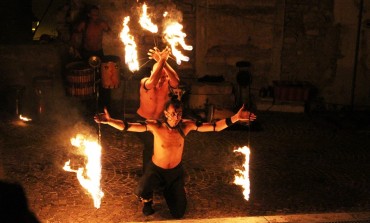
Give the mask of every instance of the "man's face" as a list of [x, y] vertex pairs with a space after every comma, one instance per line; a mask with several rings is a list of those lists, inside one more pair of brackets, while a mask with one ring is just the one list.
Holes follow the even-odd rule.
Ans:
[[180, 121], [182, 118], [182, 108], [175, 109], [172, 104], [164, 112], [165, 116], [167, 120], [167, 122], [171, 127], [175, 127]]
[[92, 9], [89, 14], [89, 17], [93, 20], [95, 20], [99, 18], [99, 10], [95, 9]]

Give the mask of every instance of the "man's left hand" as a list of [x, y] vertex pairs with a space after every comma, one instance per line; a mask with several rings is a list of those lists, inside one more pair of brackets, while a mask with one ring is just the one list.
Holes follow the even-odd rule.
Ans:
[[250, 112], [246, 110], [244, 104], [243, 105], [239, 110], [236, 115], [237, 115], [238, 119], [238, 121], [246, 122], [253, 121], [257, 118], [255, 114]]

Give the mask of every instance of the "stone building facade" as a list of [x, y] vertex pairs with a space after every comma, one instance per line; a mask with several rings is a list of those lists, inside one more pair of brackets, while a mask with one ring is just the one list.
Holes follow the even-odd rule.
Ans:
[[[156, 23], [161, 25], [163, 11], [171, 11], [181, 23], [186, 34], [186, 43], [194, 47], [192, 51], [183, 51], [191, 59], [178, 65], [174, 61], [170, 61], [177, 70], [185, 85], [193, 86], [197, 93], [192, 96], [193, 103], [200, 104], [212, 101], [211, 94], [221, 99], [219, 92], [226, 92], [233, 95], [230, 100], [240, 101], [257, 100], [270, 96], [273, 101], [274, 91], [263, 94], [262, 89], [275, 89], [277, 83], [285, 83], [289, 86], [298, 86], [309, 83], [312, 88], [310, 98], [311, 108], [331, 110], [345, 109], [366, 110], [370, 108], [369, 68], [370, 38], [370, 0], [268, 0], [259, 1], [215, 0], [159, 0], [147, 1], [148, 12]], [[167, 44], [163, 41], [161, 34], [153, 34], [142, 30], [137, 21], [140, 7], [145, 1], [125, 0], [70, 0], [74, 5], [73, 12], [78, 12], [78, 5], [95, 4], [100, 7], [102, 16], [111, 24], [113, 33], [104, 37], [105, 54], [120, 56], [121, 62], [122, 87], [113, 90], [113, 99], [134, 109], [138, 104], [138, 85], [140, 78], [147, 75], [153, 62], [147, 59], [147, 51], [154, 46], [163, 47]], [[0, 49], [2, 89], [15, 84], [30, 85], [33, 78], [46, 73], [59, 77], [67, 63], [68, 34], [57, 36], [51, 41], [43, 44], [35, 40], [31, 43], [1, 44]], [[138, 72], [130, 72], [124, 62], [124, 46], [119, 37], [122, 27], [124, 16], [132, 16], [130, 27], [138, 45], [141, 68]], [[251, 65], [247, 68], [252, 77], [248, 89], [240, 87], [236, 77], [240, 68], [235, 65], [239, 61], [248, 61]], [[57, 27], [63, 27], [64, 7], [54, 7], [46, 18], [51, 20], [58, 16], [58, 22], [50, 34], [56, 33]], [[202, 89], [207, 83], [199, 83], [199, 78], [206, 77], [222, 77], [226, 84], [218, 83], [216, 87], [211, 84]], [[279, 99], [290, 101], [291, 97]], [[215, 103], [225, 104], [223, 100]], [[40, 28], [44, 33], [49, 31]], [[303, 99], [296, 96], [298, 101]]]

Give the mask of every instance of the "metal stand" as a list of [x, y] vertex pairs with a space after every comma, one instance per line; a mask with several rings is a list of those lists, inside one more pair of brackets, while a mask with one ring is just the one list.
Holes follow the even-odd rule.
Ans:
[[[239, 90], [238, 91], [239, 95], [238, 104], [237, 102], [238, 107], [242, 106], [244, 104], [246, 111], [247, 109], [250, 113], [251, 112], [253, 103], [252, 102], [251, 91], [252, 75], [250, 71], [250, 69], [251, 63], [247, 61], [239, 61], [235, 64], [239, 68], [236, 78], [238, 85]], [[245, 88], [248, 87], [248, 99], [247, 97], [248, 102], [246, 103], [243, 102], [242, 93], [242, 88]], [[248, 125], [248, 148], [250, 145], [250, 136], [251, 122], [245, 124]]]
[[[96, 97], [96, 114], [100, 113], [99, 112], [99, 86], [100, 80], [101, 79], [97, 80], [97, 75], [96, 75], [101, 64], [101, 59], [97, 56], [91, 56], [88, 61], [89, 65], [94, 69], [94, 85], [93, 90]], [[100, 146], [101, 144], [101, 125], [102, 124], [98, 123], [98, 142]]]
[[[126, 100], [125, 102], [126, 94], [126, 84], [127, 80], [126, 82], [125, 78], [123, 74], [121, 75], [123, 78], [123, 82], [122, 99], [122, 113], [123, 115], [122, 120], [126, 120]], [[123, 136], [121, 142], [121, 147], [123, 147], [125, 138]]]
[[242, 88], [247, 87], [248, 87], [248, 106], [246, 107], [250, 108], [251, 106], [251, 91], [250, 87], [252, 80], [252, 76], [250, 71], [249, 68], [251, 66], [250, 62], [246, 61], [238, 61], [236, 64], [239, 70], [236, 77], [239, 90], [238, 89], [239, 96], [237, 105], [241, 107], [243, 103]]

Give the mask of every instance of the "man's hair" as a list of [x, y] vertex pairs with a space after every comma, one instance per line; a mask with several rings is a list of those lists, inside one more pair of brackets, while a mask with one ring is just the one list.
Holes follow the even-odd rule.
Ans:
[[167, 110], [170, 106], [171, 104], [174, 108], [175, 109], [183, 108], [183, 106], [182, 102], [177, 99], [177, 97], [175, 98], [176, 97], [172, 97], [171, 99], [166, 102], [164, 109]]
[[94, 10], [96, 10], [100, 11], [100, 8], [96, 5], [86, 5], [84, 11], [84, 12], [86, 16]]
[[88, 7], [88, 11], [91, 12], [93, 10], [99, 10], [99, 7], [96, 5], [91, 5]]

